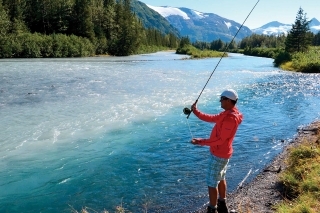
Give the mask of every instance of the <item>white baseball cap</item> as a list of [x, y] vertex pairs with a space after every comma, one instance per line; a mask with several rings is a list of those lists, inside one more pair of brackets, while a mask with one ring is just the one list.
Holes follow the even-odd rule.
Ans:
[[221, 97], [223, 96], [235, 101], [238, 99], [238, 95], [236, 91], [232, 89], [228, 89], [226, 90], [221, 93]]

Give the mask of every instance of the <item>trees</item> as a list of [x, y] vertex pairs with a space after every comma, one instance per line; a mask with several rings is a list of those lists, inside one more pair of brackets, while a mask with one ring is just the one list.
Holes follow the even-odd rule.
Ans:
[[118, 4], [116, 4], [115, 10], [116, 14], [115, 18], [114, 29], [117, 35], [117, 37], [113, 39], [110, 43], [109, 47], [108, 52], [113, 55], [124, 56], [129, 55], [133, 53], [137, 50], [139, 38], [140, 34], [139, 35], [139, 30], [136, 30], [139, 24], [135, 16], [131, 13], [130, 6], [130, 0], [120, 0]]
[[306, 15], [301, 7], [300, 7], [296, 17], [295, 23], [292, 26], [292, 28], [288, 34], [285, 43], [285, 50], [280, 51], [275, 58], [274, 63], [275, 66], [280, 66], [285, 69], [311, 73], [315, 72], [319, 72], [320, 68], [319, 63], [320, 65], [319, 59], [318, 48], [310, 46], [313, 45], [317, 45], [318, 41], [317, 35], [314, 35], [309, 29], [309, 22], [306, 17]]
[[124, 56], [132, 54], [136, 51], [139, 44], [140, 39], [139, 38], [141, 34], [140, 34], [139, 30], [140, 24], [135, 16], [131, 11], [130, 4], [130, 0], [123, 0], [122, 7], [122, 11], [121, 9], [119, 15], [123, 17], [120, 18], [121, 22], [119, 23], [120, 29], [119, 38], [117, 46], [122, 50], [118, 52], [118, 55], [120, 55]]
[[288, 34], [285, 43], [285, 48], [286, 52], [292, 53], [295, 52], [304, 52], [309, 48], [307, 47], [311, 44], [311, 40], [312, 38], [310, 35], [309, 30], [310, 32], [309, 26], [309, 22], [311, 22], [307, 20], [306, 15], [301, 7], [300, 7], [296, 17], [295, 23], [292, 26], [292, 28]]
[[8, 17], [10, 21], [10, 30], [9, 28], [10, 33], [14, 33], [19, 34], [17, 33], [27, 32], [28, 30], [24, 22], [23, 21], [24, 16], [23, 12], [25, 7], [25, 3], [24, 0], [3, 0], [3, 4], [4, 8], [7, 12]]
[[261, 47], [262, 48], [266, 47], [269, 48], [276, 48], [283, 47], [285, 42], [286, 37], [284, 34], [278, 35], [263, 35], [253, 34], [249, 36], [241, 40], [241, 41], [239, 45], [240, 49], [251, 48]]
[[24, 11], [24, 21], [32, 33], [36, 32], [44, 34], [61, 33], [68, 33], [70, 26], [70, 19], [71, 19], [74, 2], [73, 0], [41, 0], [43, 1], [35, 0], [24, 0], [26, 5]]
[[10, 25], [10, 21], [7, 13], [3, 7], [2, 4], [2, 0], [0, 0], [0, 38], [4, 36], [6, 36], [9, 31]]
[[[146, 46], [151, 47], [155, 50], [167, 47], [176, 48], [180, 39], [172, 34], [163, 35], [160, 30], [154, 29], [145, 29], [142, 23], [131, 10], [131, 0], [0, 0], [0, 57], [67, 57], [82, 56], [85, 54], [64, 54], [57, 48], [69, 43], [73, 42], [78, 45], [71, 46], [67, 46], [73, 49], [78, 48], [80, 51], [86, 45], [90, 46], [88, 53], [92, 54], [91, 51], [91, 44], [95, 49], [95, 54], [108, 54], [120, 56], [135, 54], [142, 51], [139, 49], [147, 50]], [[28, 48], [38, 42], [38, 46], [44, 46], [48, 47], [48, 51], [52, 49], [54, 53], [50, 54], [43, 51], [33, 51], [37, 54], [23, 54], [29, 51], [23, 52], [24, 48]], [[24, 42], [27, 38], [29, 46]], [[79, 37], [76, 42], [75, 37]]]
[[179, 44], [179, 48], [181, 48], [187, 45], [190, 45], [191, 44], [190, 40], [188, 36], [184, 37], [182, 37]]
[[76, 0], [73, 9], [72, 22], [71, 20], [72, 25], [72, 29], [71, 32], [76, 35], [88, 38], [91, 40], [93, 40], [95, 36], [94, 30], [94, 26], [92, 20], [92, 9], [90, 4], [90, 0]]
[[210, 49], [213, 50], [220, 50], [224, 49], [224, 48], [226, 44], [220, 39], [213, 41], [210, 43]]
[[314, 35], [312, 44], [315, 46], [320, 46], [320, 31], [315, 35]]

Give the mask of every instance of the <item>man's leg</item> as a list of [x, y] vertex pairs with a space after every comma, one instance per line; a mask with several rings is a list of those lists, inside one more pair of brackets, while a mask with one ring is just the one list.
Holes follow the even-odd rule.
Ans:
[[208, 186], [209, 195], [210, 205], [212, 206], [216, 206], [217, 204], [218, 194], [221, 199], [225, 199], [226, 197], [226, 182], [225, 180], [221, 180], [218, 185], [218, 188], [216, 188]]
[[221, 180], [218, 185], [219, 198], [223, 199], [227, 198], [226, 197], [227, 184], [225, 178], [224, 180]]
[[[218, 203], [218, 196], [219, 186], [220, 180], [225, 179], [225, 175], [227, 167], [228, 162], [229, 160], [227, 159], [219, 158], [211, 154], [210, 156], [208, 168], [207, 177], [207, 181], [209, 196], [210, 205], [208, 207], [208, 212], [212, 213], [213, 212], [217, 212], [216, 207], [217, 209]], [[223, 196], [225, 197], [226, 191]]]
[[217, 209], [219, 213], [228, 213], [228, 209], [226, 205], [226, 192], [227, 186], [225, 178], [224, 180], [221, 180], [218, 185], [219, 198], [217, 204]]
[[208, 187], [209, 196], [210, 206], [215, 207], [217, 204], [218, 193], [218, 189], [213, 187], [208, 186]]

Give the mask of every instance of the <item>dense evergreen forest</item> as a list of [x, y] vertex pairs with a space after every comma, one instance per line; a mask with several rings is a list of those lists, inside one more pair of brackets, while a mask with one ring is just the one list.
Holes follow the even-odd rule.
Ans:
[[146, 29], [141, 22], [130, 9], [130, 0], [39, 0], [0, 0], [0, 58], [25, 57], [78, 57], [105, 54], [120, 56], [124, 56], [134, 54], [159, 50], [159, 48], [177, 48], [179, 42], [179, 38], [172, 34], [163, 35], [160, 31], [151, 28]]

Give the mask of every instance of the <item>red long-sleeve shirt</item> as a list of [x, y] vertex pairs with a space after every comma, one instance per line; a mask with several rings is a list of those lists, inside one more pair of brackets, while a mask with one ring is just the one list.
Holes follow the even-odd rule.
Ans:
[[207, 122], [214, 122], [215, 124], [213, 128], [209, 139], [201, 139], [199, 143], [201, 146], [205, 145], [210, 146], [210, 152], [214, 155], [221, 158], [231, 158], [233, 151], [232, 143], [238, 127], [240, 123], [241, 123], [243, 119], [243, 115], [237, 110], [236, 106], [229, 110], [226, 110], [218, 114], [213, 115], [200, 112], [196, 107], [193, 109], [193, 113], [200, 119]]

